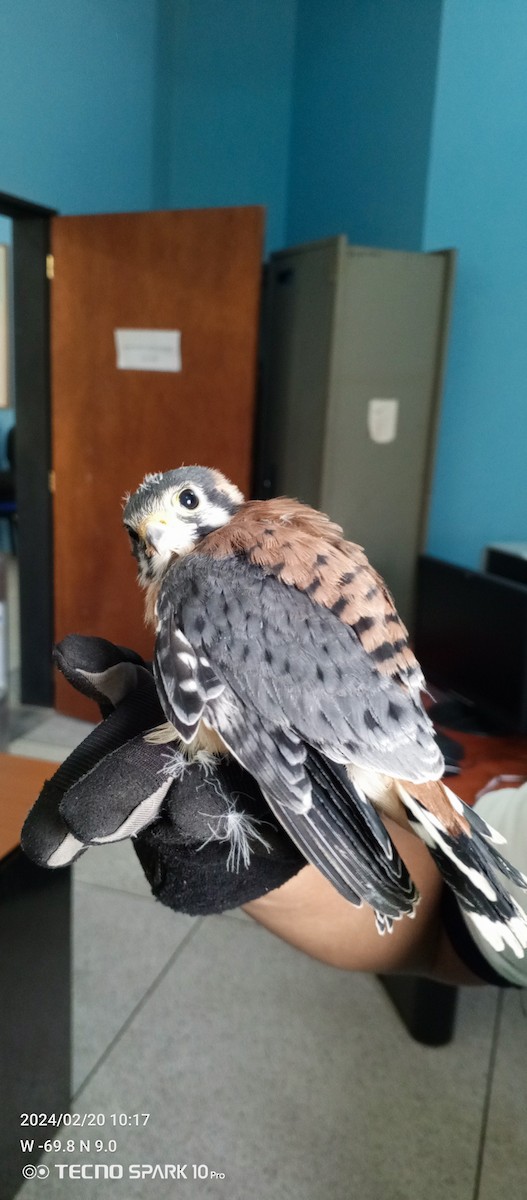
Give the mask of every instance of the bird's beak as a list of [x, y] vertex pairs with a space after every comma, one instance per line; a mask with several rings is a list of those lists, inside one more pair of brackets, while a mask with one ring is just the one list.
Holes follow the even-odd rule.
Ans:
[[153, 551], [160, 555], [163, 551], [167, 533], [167, 527], [166, 523], [162, 523], [154, 520], [146, 523], [144, 531], [144, 539], [148, 547]]
[[148, 557], [158, 556], [162, 563], [167, 563], [175, 555], [177, 556], [192, 549], [194, 542], [193, 529], [181, 525], [171, 514], [166, 515], [162, 510], [150, 514], [143, 522], [138, 531], [147, 547], [146, 552]]

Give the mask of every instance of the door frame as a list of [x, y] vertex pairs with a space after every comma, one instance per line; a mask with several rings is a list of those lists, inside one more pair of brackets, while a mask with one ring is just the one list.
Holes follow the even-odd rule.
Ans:
[[0, 192], [0, 215], [11, 218], [13, 223], [13, 305], [16, 417], [16, 468], [20, 610], [21, 676], [20, 698], [22, 703], [52, 707], [54, 696], [52, 657], [53, 633], [53, 562], [52, 517], [50, 345], [50, 303], [47, 258], [50, 251], [50, 222], [56, 211]]

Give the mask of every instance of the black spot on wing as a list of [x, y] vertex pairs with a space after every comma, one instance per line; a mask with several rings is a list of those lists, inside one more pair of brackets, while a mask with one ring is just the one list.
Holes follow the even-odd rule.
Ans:
[[373, 732], [377, 730], [381, 729], [380, 723], [376, 720], [372, 713], [367, 709], [364, 714], [364, 723], [367, 729]]

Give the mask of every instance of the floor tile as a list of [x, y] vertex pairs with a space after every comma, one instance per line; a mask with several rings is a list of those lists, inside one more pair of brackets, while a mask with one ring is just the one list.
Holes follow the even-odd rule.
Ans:
[[74, 929], [73, 952], [74, 992], [74, 1021], [73, 1034], [74, 1066], [73, 1093], [77, 1091], [82, 1081], [104, 1052], [123, 1024], [193, 925], [192, 918], [173, 913], [151, 900], [80, 883], [74, 888]]
[[62, 762], [72, 751], [95, 728], [93, 723], [63, 716], [50, 709], [31, 706], [21, 706], [11, 709], [9, 716], [9, 743], [7, 749], [7, 753], [51, 761]]
[[30, 758], [36, 758], [52, 762], [61, 762], [71, 754], [71, 747], [67, 745], [51, 744], [45, 740], [41, 742], [29, 737], [16, 738], [8, 744], [7, 751], [10, 754], [24, 756]]
[[228, 918], [234, 918], [242, 921], [250, 925], [255, 926], [256, 924], [253, 919], [240, 908], [237, 908], [228, 910], [222, 915]]
[[38, 727], [37, 731], [33, 734], [34, 740], [65, 746], [74, 749], [95, 727], [94, 723], [64, 716], [51, 711], [51, 715], [47, 715]]
[[[322, 1197], [402, 1200], [426, 1194], [427, 1200], [471, 1200], [495, 1001], [493, 990], [480, 989], [462, 995], [455, 1043], [437, 1050], [412, 1043], [375, 978], [344, 974], [307, 959], [260, 928], [238, 920], [208, 918], [197, 926], [181, 953], [77, 1099], [77, 1111], [152, 1113], [148, 1125], [117, 1131], [114, 1161], [123, 1164], [127, 1200], [173, 1197], [174, 1182], [138, 1183], [128, 1178], [128, 1164], [198, 1163], [225, 1174], [225, 1180], [193, 1180], [190, 1168], [184, 1195], [232, 1200], [318, 1200]], [[67, 1200], [115, 1200], [117, 1183], [68, 1182]], [[64, 1187], [53, 1173], [46, 1182], [46, 1200], [64, 1196]], [[22, 1189], [23, 1200], [42, 1199], [41, 1185], [37, 1179]], [[136, 947], [129, 934], [122, 953]]]
[[32, 733], [46, 720], [54, 714], [52, 709], [37, 706], [25, 705], [12, 705], [11, 702], [8, 711], [8, 729], [10, 741], [24, 737]]
[[478, 1200], [494, 1200], [498, 1196], [520, 1197], [525, 1195], [527, 1176], [527, 1139], [526, 1130], [527, 1108], [527, 991], [506, 990], [502, 996], [503, 1009], [497, 1041], [495, 1069], [492, 1086], [483, 1160], [480, 1192]]
[[131, 839], [104, 846], [93, 846], [83, 854], [73, 868], [76, 881], [112, 888], [148, 897], [151, 897], [151, 890], [132, 845]]

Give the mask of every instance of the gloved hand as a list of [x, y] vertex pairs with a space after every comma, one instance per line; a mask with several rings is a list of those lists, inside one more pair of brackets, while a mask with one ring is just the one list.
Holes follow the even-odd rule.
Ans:
[[173, 909], [193, 915], [220, 912], [250, 901], [278, 887], [305, 865], [305, 859], [271, 814], [254, 780], [232, 758], [201, 755], [198, 761], [188, 762], [174, 743], [160, 744], [144, 741], [144, 733], [164, 721], [152, 674], [142, 659], [132, 651], [99, 638], [70, 635], [55, 648], [55, 662], [71, 684], [99, 704], [103, 720], [73, 752], [44, 786], [22, 829], [21, 845], [28, 857], [41, 866], [58, 867], [74, 862], [88, 847], [130, 838], [155, 897]]

